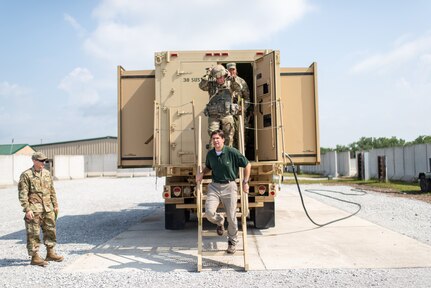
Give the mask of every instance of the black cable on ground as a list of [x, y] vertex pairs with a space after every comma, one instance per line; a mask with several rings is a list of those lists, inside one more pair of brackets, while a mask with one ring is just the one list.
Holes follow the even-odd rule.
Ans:
[[293, 173], [300, 197], [303, 208], [308, 219], [315, 225], [319, 227], [321, 227], [337, 222], [347, 219], [357, 214], [362, 208], [362, 206], [358, 203], [353, 202], [322, 194], [315, 191], [322, 191], [341, 194], [344, 195], [355, 195], [359, 196], [367, 194], [364, 190], [354, 189], [351, 190], [361, 192], [361, 194], [351, 194], [337, 191], [327, 190], [313, 189], [309, 189], [305, 190], [305, 191], [336, 200], [342, 202], [355, 205], [358, 207], [358, 210], [348, 216], [333, 220], [326, 223], [321, 224], [314, 221], [309, 214], [306, 208], [303, 197], [302, 193], [297, 177], [295, 167], [292, 160], [288, 154], [286, 152], [286, 155], [290, 161], [292, 165]]

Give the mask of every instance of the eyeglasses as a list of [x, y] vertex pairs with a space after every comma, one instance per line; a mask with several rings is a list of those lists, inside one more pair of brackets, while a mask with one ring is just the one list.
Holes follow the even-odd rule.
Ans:
[[41, 163], [46, 163], [46, 158], [45, 160], [41, 160], [37, 159], [35, 160]]

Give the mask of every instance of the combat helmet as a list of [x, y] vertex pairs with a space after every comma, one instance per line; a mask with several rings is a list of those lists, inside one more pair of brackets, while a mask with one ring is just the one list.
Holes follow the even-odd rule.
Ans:
[[211, 71], [211, 76], [215, 78], [219, 78], [220, 77], [225, 76], [229, 73], [223, 65], [216, 65]]

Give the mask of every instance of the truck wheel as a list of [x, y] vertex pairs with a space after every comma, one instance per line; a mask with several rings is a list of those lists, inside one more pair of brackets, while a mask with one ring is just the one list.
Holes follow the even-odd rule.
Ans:
[[165, 229], [170, 230], [179, 230], [184, 229], [186, 221], [186, 214], [184, 209], [178, 209], [176, 208], [176, 204], [165, 204]]
[[254, 225], [255, 228], [260, 229], [267, 229], [275, 226], [275, 203], [273, 202], [264, 202], [264, 207], [262, 207], [256, 208], [251, 211], [251, 219], [253, 219]]
[[420, 183], [421, 192], [425, 193], [427, 192], [431, 192], [431, 179], [426, 178], [425, 174], [423, 174], [421, 173], [419, 177], [419, 185]]

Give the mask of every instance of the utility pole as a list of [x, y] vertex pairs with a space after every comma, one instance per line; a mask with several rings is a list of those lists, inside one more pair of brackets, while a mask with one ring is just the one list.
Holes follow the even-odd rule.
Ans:
[[9, 152], [10, 156], [12, 153], [14, 141], [14, 138], [12, 138], [12, 139], [10, 150], [10, 154]]

